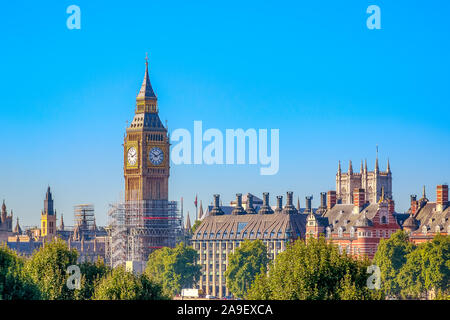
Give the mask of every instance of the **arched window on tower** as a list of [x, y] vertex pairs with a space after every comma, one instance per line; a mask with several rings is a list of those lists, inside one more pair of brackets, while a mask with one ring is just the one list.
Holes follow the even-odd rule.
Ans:
[[387, 224], [387, 219], [385, 215], [384, 214], [381, 218], [381, 224]]

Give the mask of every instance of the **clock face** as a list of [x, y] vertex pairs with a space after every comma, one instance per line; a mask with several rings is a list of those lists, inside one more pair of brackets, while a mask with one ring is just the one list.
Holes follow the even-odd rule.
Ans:
[[128, 150], [127, 156], [128, 164], [132, 166], [136, 165], [137, 161], [137, 154], [135, 146], [128, 149]]
[[154, 165], [159, 165], [163, 162], [164, 158], [164, 154], [162, 150], [161, 149], [157, 147], [153, 147], [150, 151], [149, 154], [149, 158], [150, 162]]

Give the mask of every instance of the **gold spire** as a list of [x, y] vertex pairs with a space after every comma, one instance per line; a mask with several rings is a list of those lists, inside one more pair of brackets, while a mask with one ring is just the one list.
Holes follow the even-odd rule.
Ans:
[[382, 186], [381, 191], [381, 196], [379, 200], [379, 203], [383, 202], [385, 199], [385, 195], [384, 186]]

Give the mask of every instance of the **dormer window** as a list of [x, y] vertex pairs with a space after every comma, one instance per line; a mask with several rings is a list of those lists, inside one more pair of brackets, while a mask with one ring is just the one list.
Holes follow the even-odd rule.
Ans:
[[351, 227], [350, 232], [350, 237], [354, 237], [355, 235], [355, 228], [353, 227]]
[[387, 220], [386, 216], [383, 215], [381, 218], [381, 224], [387, 224]]

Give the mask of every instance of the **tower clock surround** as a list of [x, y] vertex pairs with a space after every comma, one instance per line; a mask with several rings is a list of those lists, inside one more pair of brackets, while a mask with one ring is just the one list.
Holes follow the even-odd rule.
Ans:
[[164, 200], [168, 201], [168, 181], [170, 173], [169, 151], [170, 145], [167, 130], [162, 123], [159, 117], [159, 110], [157, 97], [151, 85], [148, 70], [148, 61], [146, 58], [145, 67], [145, 75], [139, 92], [136, 98], [136, 105], [134, 118], [126, 130], [126, 134], [124, 140], [124, 167], [125, 189], [125, 201], [134, 200], [139, 201]]

